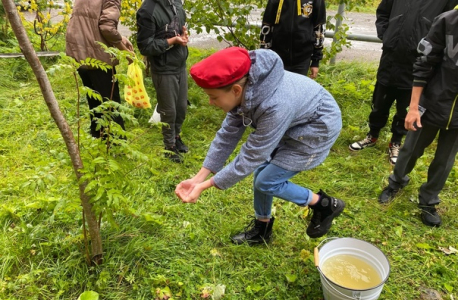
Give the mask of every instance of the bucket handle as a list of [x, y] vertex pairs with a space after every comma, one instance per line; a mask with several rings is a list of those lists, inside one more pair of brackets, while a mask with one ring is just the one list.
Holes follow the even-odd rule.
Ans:
[[354, 300], [361, 300], [361, 293], [359, 292], [353, 292], [353, 296], [351, 297], [347, 295], [344, 294], [335, 288], [334, 287], [328, 280], [326, 276], [324, 275], [319, 266], [319, 247], [325, 242], [331, 240], [338, 239], [338, 237], [330, 237], [332, 238], [327, 238], [321, 241], [318, 246], [314, 248], [314, 263], [321, 276], [332, 289], [339, 294], [345, 297], [346, 298]]

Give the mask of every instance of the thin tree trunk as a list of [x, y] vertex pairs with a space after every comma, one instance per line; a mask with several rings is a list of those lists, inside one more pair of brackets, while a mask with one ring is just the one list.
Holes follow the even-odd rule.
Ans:
[[57, 125], [65, 142], [79, 184], [80, 198], [84, 213], [85, 213], [91, 241], [91, 249], [92, 259], [95, 264], [102, 264], [102, 244], [99, 227], [98, 228], [97, 219], [92, 210], [92, 205], [89, 197], [84, 191], [88, 183], [79, 181], [82, 175], [80, 172], [83, 166], [78, 147], [75, 141], [71, 130], [58, 105], [50, 83], [46, 73], [34, 50], [20, 19], [18, 12], [13, 0], [2, 0], [3, 5], [12, 28], [19, 43], [21, 50], [35, 74], [44, 98], [52, 117]]

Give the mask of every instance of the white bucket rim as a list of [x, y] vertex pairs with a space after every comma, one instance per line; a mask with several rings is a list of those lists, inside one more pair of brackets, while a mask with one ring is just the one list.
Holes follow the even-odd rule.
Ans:
[[319, 272], [324, 278], [326, 280], [343, 289], [350, 291], [355, 291], [362, 292], [372, 290], [377, 288], [385, 284], [389, 277], [391, 270], [391, 266], [389, 261], [387, 257], [383, 251], [381, 251], [381, 249], [374, 245], [366, 241], [360, 239], [344, 237], [342, 238], [337, 237], [333, 237], [331, 238], [327, 238], [320, 242], [320, 244], [316, 247], [319, 249], [325, 241], [341, 239], [350, 239], [359, 241], [367, 244], [375, 248], [381, 252], [385, 258], [388, 264], [388, 270], [387, 274], [380, 284], [376, 286], [370, 288], [364, 289], [360, 289], [350, 288], [342, 286], [325, 276], [318, 264], [316, 267]]

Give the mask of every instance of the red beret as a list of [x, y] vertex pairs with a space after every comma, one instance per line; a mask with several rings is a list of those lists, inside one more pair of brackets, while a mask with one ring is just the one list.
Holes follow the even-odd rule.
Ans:
[[215, 53], [191, 67], [190, 72], [191, 76], [198, 85], [203, 88], [211, 89], [223, 87], [233, 83], [240, 79], [248, 73], [251, 66], [251, 60], [248, 51], [245, 49], [237, 47], [231, 47], [219, 51]]

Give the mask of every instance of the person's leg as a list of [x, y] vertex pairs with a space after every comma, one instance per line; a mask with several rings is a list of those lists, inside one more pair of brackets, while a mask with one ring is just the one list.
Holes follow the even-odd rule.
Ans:
[[[113, 74], [117, 74], [115, 69], [111, 70], [104, 71], [99, 69], [87, 70], [81, 69], [77, 71], [82, 79], [84, 85], [90, 88], [99, 93], [104, 101], [110, 99], [115, 102], [120, 103], [119, 85], [117, 81], [113, 83]], [[96, 137], [100, 137], [100, 133], [104, 129], [96, 130], [97, 124], [96, 119], [102, 117], [102, 113], [95, 113], [92, 115], [91, 113], [91, 132], [92, 136]], [[99, 106], [102, 103], [96, 99], [91, 97], [87, 97], [89, 106], [91, 110]], [[113, 116], [113, 121], [120, 125], [123, 130], [125, 130], [124, 121], [120, 115]]]
[[382, 192], [379, 197], [379, 203], [387, 203], [393, 199], [399, 190], [405, 187], [411, 179], [407, 175], [412, 171], [415, 166], [416, 162], [424, 153], [424, 149], [431, 144], [438, 132], [438, 128], [425, 125], [416, 131], [410, 131], [407, 135], [404, 144], [399, 153], [398, 159], [395, 165], [393, 172], [389, 177], [389, 184]]
[[436, 227], [441, 225], [442, 221], [435, 207], [440, 201], [439, 196], [438, 195], [444, 186], [451, 170], [454, 165], [456, 155], [458, 151], [458, 129], [446, 130], [441, 129], [439, 132], [439, 136], [434, 158], [428, 169], [428, 175], [427, 182], [420, 187], [419, 196], [419, 207], [421, 210], [421, 220], [426, 225]]
[[174, 162], [181, 163], [183, 159], [176, 147], [176, 135], [175, 130], [176, 110], [176, 106], [179, 88], [177, 75], [161, 75], [152, 73], [152, 78], [156, 93], [158, 105], [157, 106], [157, 112], [160, 114], [161, 122], [168, 124], [162, 126], [162, 132], [165, 148], [168, 152], [164, 156]]
[[255, 219], [241, 232], [231, 237], [232, 242], [236, 244], [241, 244], [245, 242], [252, 244], [268, 242], [271, 236], [274, 219], [271, 215], [271, 208], [273, 201], [273, 197], [262, 193], [255, 188], [255, 184], [259, 175], [269, 164], [269, 162], [265, 162], [253, 172], [253, 183], [254, 201]]
[[380, 131], [386, 124], [389, 117], [390, 109], [395, 99], [395, 93], [394, 95], [395, 88], [385, 86], [377, 82], [373, 93], [372, 102], [372, 108], [371, 112], [369, 116], [369, 126], [370, 130], [369, 133], [372, 137], [378, 139]]
[[315, 238], [323, 236], [330, 229], [333, 219], [339, 215], [343, 210], [345, 206], [344, 201], [329, 196], [321, 191], [316, 195], [308, 189], [293, 183], [288, 180], [299, 172], [286, 170], [271, 163], [264, 163], [254, 172], [254, 206], [256, 219], [253, 227], [232, 237], [232, 241], [238, 245], [244, 242], [255, 243], [259, 243], [266, 242], [270, 239], [272, 231], [272, 227], [274, 219], [271, 215], [273, 196], [294, 203], [300, 206], [309, 206], [314, 211], [314, 215], [307, 229], [307, 233], [310, 237]]
[[428, 169], [428, 175], [427, 182], [421, 185], [419, 195], [420, 205], [425, 205], [429, 206], [438, 204], [440, 200], [438, 196], [445, 184], [450, 172], [454, 165], [456, 155], [458, 152], [458, 129], [453, 129], [449, 130], [440, 130], [435, 155]]
[[[97, 130], [97, 121], [95, 121], [103, 115], [99, 113], [90, 112], [90, 132], [93, 138], [100, 138], [100, 130]], [[95, 87], [93, 86], [91, 78], [93, 77], [89, 75], [95, 70], [79, 69], [78, 70], [79, 75], [82, 80], [84, 86], [89, 88], [95, 91]], [[86, 96], [88, 103], [89, 109], [91, 110], [99, 106], [101, 103], [100, 101], [88, 95]]]
[[176, 100], [176, 108], [175, 131], [175, 144], [179, 152], [185, 153], [188, 152], [188, 147], [184, 143], [181, 138], [180, 133], [181, 135], [181, 128], [186, 116], [187, 110], [188, 104], [187, 106], [188, 101], [187, 97], [188, 89], [188, 81], [186, 69], [183, 69], [178, 78], [178, 85], [179, 89], [178, 92], [178, 96]]
[[369, 116], [369, 126], [370, 130], [366, 137], [360, 141], [356, 141], [348, 146], [351, 151], [358, 151], [375, 145], [377, 140], [379, 136], [380, 130], [385, 126], [389, 116], [389, 112], [394, 100], [394, 97], [390, 87], [387, 87], [377, 82], [373, 93], [372, 100], [372, 108], [371, 112]]
[[388, 150], [389, 156], [389, 160], [392, 165], [396, 164], [401, 146], [403, 137], [406, 135], [407, 131], [404, 126], [406, 114], [407, 114], [407, 107], [409, 106], [411, 97], [411, 89], [401, 89], [397, 88], [393, 91], [395, 91], [396, 104], [396, 113], [394, 117], [392, 122], [391, 127], [392, 136], [390, 141]]
[[396, 114], [394, 115], [391, 127], [392, 137], [390, 142], [393, 144], [402, 144], [402, 138], [407, 134], [407, 130], [405, 128], [405, 118], [407, 114], [407, 109], [410, 103], [412, 89], [401, 89], [397, 88], [394, 90], [396, 101]]
[[299, 172], [295, 171], [289, 171], [272, 164], [268, 163], [262, 165], [256, 170], [254, 180], [254, 206], [256, 219], [271, 219], [271, 210], [273, 197], [275, 197], [292, 202], [300, 206], [306, 206], [310, 202], [313, 193], [308, 189], [295, 184], [289, 181], [287, 181]]
[[168, 124], [168, 126], [163, 126], [162, 129], [163, 138], [166, 148], [171, 148], [175, 146], [175, 131], [176, 109], [176, 104], [178, 96], [179, 87], [177, 77], [176, 75], [163, 75], [152, 73], [152, 78], [156, 92], [157, 98], [158, 103], [157, 110], [161, 117], [161, 122]]

